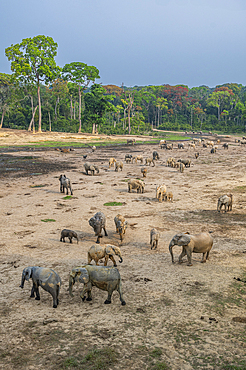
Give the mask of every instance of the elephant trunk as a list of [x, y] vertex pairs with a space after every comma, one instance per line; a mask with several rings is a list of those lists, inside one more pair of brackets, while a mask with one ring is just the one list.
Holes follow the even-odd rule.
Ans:
[[25, 277], [24, 273], [22, 276], [21, 285], [18, 287], [21, 287], [23, 290], [24, 287]]
[[71, 276], [70, 275], [69, 282], [69, 293], [72, 298], [73, 296], [72, 290], [73, 288], [74, 282], [74, 278]]
[[172, 261], [173, 264], [174, 262], [174, 260], [172, 248], [173, 248], [174, 244], [173, 240], [172, 239], [169, 245], [169, 251], [171, 255]]
[[119, 262], [122, 263], [123, 261], [122, 257], [120, 256]]

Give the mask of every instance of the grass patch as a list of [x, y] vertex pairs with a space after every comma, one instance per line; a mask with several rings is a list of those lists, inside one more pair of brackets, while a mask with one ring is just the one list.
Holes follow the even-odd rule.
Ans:
[[245, 192], [246, 190], [246, 186], [238, 186], [232, 190], [235, 192]]
[[41, 188], [49, 185], [45, 184], [40, 184], [38, 185], [31, 185], [28, 187], [33, 188]]
[[68, 195], [62, 198], [66, 200], [67, 199], [72, 199], [74, 197], [70, 195]]
[[124, 204], [120, 202], [107, 202], [109, 203], [104, 203], [104, 206], [121, 206]]
[[106, 348], [98, 349], [94, 349], [87, 353], [82, 359], [74, 357], [68, 357], [63, 363], [63, 368], [77, 368], [81, 370], [108, 370], [109, 367], [117, 363], [118, 359], [118, 354], [115, 350], [108, 347], [104, 347]]
[[159, 348], [155, 348], [155, 349], [151, 351], [149, 355], [153, 358], [159, 358], [162, 354], [162, 350]]
[[43, 219], [40, 221], [45, 222], [56, 222], [56, 220], [52, 219]]

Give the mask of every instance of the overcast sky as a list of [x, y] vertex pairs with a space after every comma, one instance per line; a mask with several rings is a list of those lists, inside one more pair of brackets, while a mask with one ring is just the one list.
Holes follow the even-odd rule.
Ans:
[[0, 0], [0, 72], [10, 73], [10, 63], [5, 56], [5, 48], [13, 44], [20, 43], [22, 39], [39, 35], [51, 36], [58, 44], [57, 64], [62, 67], [67, 63], [79, 61], [95, 66], [99, 69], [102, 83], [131, 86], [138, 85], [184, 84], [190, 87], [203, 85], [207, 85], [211, 87], [228, 82], [236, 82], [246, 85], [246, 0], [84, 0]]

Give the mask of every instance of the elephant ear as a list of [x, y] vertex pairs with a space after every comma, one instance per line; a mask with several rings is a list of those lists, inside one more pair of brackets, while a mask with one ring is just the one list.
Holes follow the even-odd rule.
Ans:
[[184, 246], [186, 246], [190, 243], [191, 239], [190, 235], [186, 234], [181, 234], [179, 240], [179, 245]]
[[33, 268], [31, 267], [27, 267], [25, 270], [25, 280], [28, 281], [29, 281], [30, 277], [31, 279], [32, 273]]
[[89, 276], [88, 272], [86, 268], [81, 268], [80, 271], [79, 282], [82, 283], [87, 284], [89, 281]]
[[110, 245], [107, 245], [105, 251], [107, 255], [115, 255], [116, 254], [114, 249], [115, 248]]
[[72, 269], [70, 273], [70, 278], [71, 276], [74, 280], [75, 278], [79, 273], [80, 275], [80, 272], [82, 268], [83, 267], [76, 267]]

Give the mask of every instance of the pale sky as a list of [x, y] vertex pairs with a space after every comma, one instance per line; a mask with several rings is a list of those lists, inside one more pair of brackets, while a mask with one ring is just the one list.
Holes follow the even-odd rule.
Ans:
[[95, 66], [99, 69], [101, 78], [98, 82], [105, 84], [111, 84], [131, 86], [138, 85], [184, 84], [190, 87], [204, 85], [213, 86], [229, 82], [236, 82], [246, 85], [246, 0], [109, 0], [0, 0], [0, 72], [10, 73], [10, 63], [5, 56], [5, 48], [13, 44], [20, 43], [22, 39], [39, 35], [51, 36], [58, 44], [57, 64], [62, 67], [67, 63], [79, 61]]

